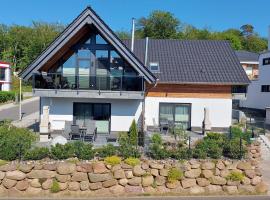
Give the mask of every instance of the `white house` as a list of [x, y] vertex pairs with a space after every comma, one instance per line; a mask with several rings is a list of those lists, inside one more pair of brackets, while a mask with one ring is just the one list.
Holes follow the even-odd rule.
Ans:
[[77, 124], [95, 122], [97, 129], [97, 136], [122, 131], [128, 130], [134, 118], [142, 131], [168, 123], [181, 124], [186, 130], [201, 130], [205, 109], [209, 110], [210, 129], [215, 130], [226, 130], [231, 126], [232, 104], [232, 88], [237, 89], [238, 86], [247, 87], [249, 80], [234, 52], [227, 41], [180, 40], [139, 39], [134, 41], [134, 49], [131, 48], [131, 40], [121, 41], [97, 14], [88, 6], [46, 49], [19, 75], [25, 80], [33, 79], [33, 94], [40, 97], [40, 116], [42, 124], [50, 124], [51, 131], [64, 129], [67, 123]]
[[252, 80], [250, 85], [248, 87], [247, 97], [246, 100], [240, 102], [240, 106], [243, 107], [257, 109], [265, 110], [266, 108], [270, 107], [270, 27], [269, 29], [269, 34], [268, 49], [269, 50], [264, 52], [259, 55], [259, 75], [258, 79]]
[[0, 61], [0, 91], [10, 91], [11, 87], [11, 68], [10, 64], [6, 62]]

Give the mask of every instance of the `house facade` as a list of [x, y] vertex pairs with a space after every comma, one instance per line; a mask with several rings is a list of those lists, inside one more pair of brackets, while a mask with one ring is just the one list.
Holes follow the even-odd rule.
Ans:
[[251, 108], [256, 109], [265, 110], [265, 109], [270, 107], [270, 77], [269, 79], [270, 71], [270, 52], [269, 50], [265, 52], [260, 54], [259, 59], [259, 70], [260, 74], [257, 80], [253, 80], [249, 86], [248, 87], [247, 97], [246, 100], [241, 101], [240, 104], [241, 107]]
[[233, 88], [246, 87], [249, 81], [234, 52], [227, 41], [192, 41], [144, 39], [134, 41], [134, 50], [131, 52], [131, 40], [121, 41], [96, 13], [88, 6], [50, 45], [50, 46], [19, 75], [26, 80], [33, 79], [33, 94], [40, 97], [40, 114], [41, 122], [46, 118], [52, 130], [62, 130], [67, 122], [95, 120], [98, 134], [108, 134], [113, 132], [128, 131], [133, 119], [137, 122], [142, 131], [157, 127], [166, 122], [182, 125], [183, 128], [190, 130], [201, 130], [206, 108], [208, 112], [212, 130], [226, 130], [231, 124]]
[[11, 89], [11, 69], [10, 64], [6, 62], [0, 61], [0, 91], [10, 91]]
[[241, 64], [250, 80], [253, 80], [258, 79], [259, 73], [259, 54], [254, 52], [250, 52], [241, 50], [240, 51], [236, 51], [236, 54]]

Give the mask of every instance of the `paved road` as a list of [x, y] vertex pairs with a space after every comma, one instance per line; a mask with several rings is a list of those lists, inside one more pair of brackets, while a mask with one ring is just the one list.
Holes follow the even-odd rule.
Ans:
[[[19, 106], [17, 105], [15, 105], [11, 107], [5, 109], [0, 109], [0, 121], [3, 120], [18, 120], [19, 114]], [[39, 99], [37, 98], [36, 97], [34, 101], [30, 100], [31, 101], [27, 100], [25, 101], [30, 101], [22, 104], [22, 110], [23, 116], [26, 116], [32, 113], [39, 111]], [[0, 107], [1, 108], [1, 105]]]
[[[101, 198], [96, 198], [90, 197], [86, 199], [90, 200], [270, 200], [270, 196], [241, 196], [231, 197], [225, 196], [209, 197], [169, 197], [163, 196], [165, 197], [123, 197], [105, 198], [99, 197]], [[48, 200], [51, 198], [29, 198], [29, 200]], [[68, 200], [85, 200], [85, 197], [84, 199], [76, 198], [66, 198]], [[57, 200], [64, 200], [65, 198], [57, 198]], [[12, 200], [12, 198], [7, 198], [5, 199], [8, 200]], [[23, 198], [24, 200], [28, 200], [27, 198]], [[1, 200], [6, 198], [1, 198], [0, 197]], [[17, 200], [17, 198], [14, 198], [14, 200], [16, 199]]]

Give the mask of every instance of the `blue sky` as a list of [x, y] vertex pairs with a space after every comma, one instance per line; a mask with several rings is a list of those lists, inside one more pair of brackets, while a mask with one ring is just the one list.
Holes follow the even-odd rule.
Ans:
[[109, 0], [0, 0], [0, 23], [11, 24], [29, 25], [33, 21], [60, 22], [65, 24], [69, 23], [89, 4], [113, 30], [124, 30], [129, 31], [131, 26], [131, 17], [139, 18], [142, 16], [147, 16], [153, 10], [165, 10], [171, 12], [183, 22], [194, 25], [199, 28], [207, 27], [211, 30], [217, 31], [224, 30], [228, 28], [238, 28], [242, 25], [248, 23], [254, 26], [256, 32], [265, 37], [267, 36], [267, 30], [270, 23], [270, 14], [269, 10], [270, 4], [270, 0], [184, 0]]

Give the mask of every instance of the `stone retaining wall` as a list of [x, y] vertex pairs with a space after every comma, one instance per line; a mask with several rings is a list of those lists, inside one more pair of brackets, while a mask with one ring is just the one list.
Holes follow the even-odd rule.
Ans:
[[[262, 180], [262, 175], [258, 167], [258, 163], [259, 143], [250, 147], [250, 159], [245, 161], [227, 160], [196, 160], [184, 161], [168, 160], [158, 161], [142, 159], [140, 164], [135, 166], [131, 166], [123, 162], [115, 166], [108, 165], [102, 161], [86, 161], [82, 162], [73, 160], [65, 161], [45, 161], [18, 163], [14, 162], [0, 166], [0, 197], [14, 196], [25, 197], [33, 196], [62, 197], [66, 196], [83, 197], [93, 196], [144, 195], [148, 194], [159, 195], [169, 194], [170, 195], [192, 195], [239, 194], [255, 194], [267, 192], [267, 186]], [[183, 172], [183, 179], [171, 182], [168, 181], [168, 173], [172, 167], [179, 169]], [[227, 179], [231, 172], [240, 172], [245, 176], [241, 181], [234, 181]], [[58, 185], [58, 190], [56, 194], [52, 192], [52, 186]], [[255, 158], [251, 156], [256, 154]]]

